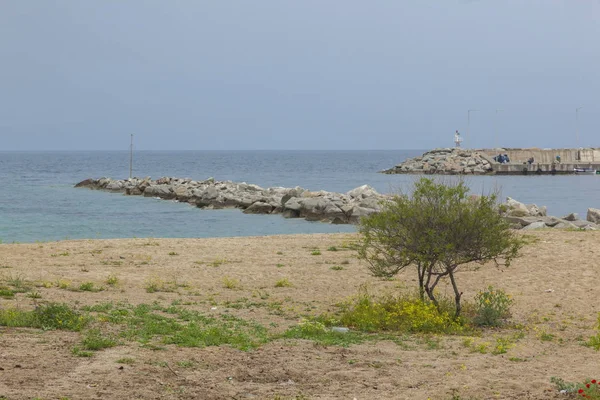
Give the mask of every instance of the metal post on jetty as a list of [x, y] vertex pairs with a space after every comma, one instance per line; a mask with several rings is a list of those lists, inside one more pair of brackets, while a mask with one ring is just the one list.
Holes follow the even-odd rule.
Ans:
[[129, 179], [132, 179], [133, 161], [133, 134], [131, 134], [130, 153], [129, 173]]

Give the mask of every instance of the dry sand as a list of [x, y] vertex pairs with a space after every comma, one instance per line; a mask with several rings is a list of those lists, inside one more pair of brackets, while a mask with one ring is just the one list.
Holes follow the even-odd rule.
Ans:
[[[476, 292], [490, 284], [503, 289], [515, 297], [512, 322], [523, 326], [518, 329], [486, 330], [467, 347], [464, 336], [429, 337], [420, 335], [407, 336], [400, 344], [385, 340], [344, 347], [318, 345], [311, 341], [279, 339], [247, 352], [226, 347], [188, 348], [167, 345], [165, 350], [144, 349], [138, 342], [123, 341], [119, 346], [99, 351], [91, 358], [75, 357], [70, 350], [81, 341], [81, 333], [0, 327], [0, 395], [10, 399], [207, 399], [452, 399], [452, 390], [464, 399], [546, 399], [563, 398], [549, 381], [553, 375], [571, 382], [600, 376], [600, 353], [580, 344], [593, 334], [600, 301], [598, 294], [600, 232], [541, 231], [533, 234], [537, 239], [511, 267], [498, 271], [492, 265], [461, 273], [458, 279], [467, 299], [472, 299]], [[42, 301], [65, 302], [78, 307], [109, 301], [115, 302], [177, 304], [210, 314], [228, 313], [260, 323], [277, 333], [298, 322], [302, 315], [336, 311], [335, 304], [357, 293], [360, 284], [369, 283], [373, 291], [398, 291], [415, 285], [414, 273], [405, 273], [390, 282], [372, 278], [352, 250], [342, 248], [356, 237], [348, 234], [211, 239], [164, 239], [92, 240], [0, 245], [0, 279], [7, 281], [18, 277], [36, 284], [40, 300], [21, 293], [12, 299], [0, 299], [0, 306], [30, 309]], [[513, 337], [524, 334], [506, 354], [490, 354], [498, 337]], [[67, 290], [56, 285], [78, 287], [82, 282], [92, 282], [107, 289], [97, 293]], [[262, 307], [227, 307], [240, 298], [264, 303]], [[145, 288], [150, 284], [173, 286], [176, 291], [148, 293]], [[223, 279], [239, 280], [240, 288], [225, 289]], [[286, 277], [294, 286], [277, 288], [274, 283]], [[115, 288], [105, 284], [109, 274], [119, 278]], [[133, 364], [118, 364], [117, 359], [132, 358]], [[485, 355], [473, 350], [488, 343]], [[319, 248], [322, 255], [311, 255], [312, 248]], [[342, 265], [344, 270], [331, 270], [332, 265]], [[326, 251], [333, 245], [341, 251]]]

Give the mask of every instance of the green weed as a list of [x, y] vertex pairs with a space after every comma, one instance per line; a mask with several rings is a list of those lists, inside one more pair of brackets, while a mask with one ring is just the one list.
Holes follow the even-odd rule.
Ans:
[[233, 290], [238, 289], [242, 286], [241, 285], [239, 280], [234, 278], [224, 277], [222, 280], [223, 284], [223, 287]]
[[286, 278], [284, 278], [279, 280], [275, 283], [275, 287], [281, 288], [284, 287], [291, 287], [293, 286], [291, 282]]

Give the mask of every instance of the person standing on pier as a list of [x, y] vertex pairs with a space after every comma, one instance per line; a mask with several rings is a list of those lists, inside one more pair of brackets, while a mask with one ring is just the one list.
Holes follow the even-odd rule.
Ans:
[[454, 140], [455, 146], [456, 148], [460, 148], [461, 147], [461, 143], [463, 140], [458, 130], [455, 131]]

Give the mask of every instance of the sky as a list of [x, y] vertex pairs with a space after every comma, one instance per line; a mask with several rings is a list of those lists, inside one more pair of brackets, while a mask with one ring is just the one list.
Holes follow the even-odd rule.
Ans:
[[0, 150], [127, 150], [132, 133], [138, 150], [245, 150], [424, 149], [453, 146], [454, 130], [460, 130], [466, 147], [600, 147], [600, 0], [182, 0], [55, 0], [51, 1], [0, 0]]

